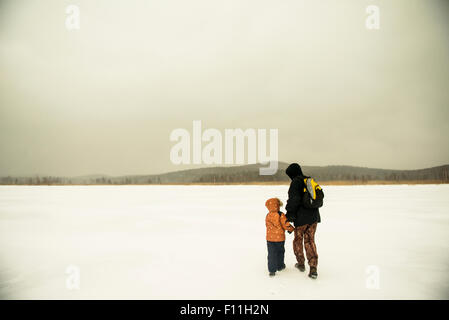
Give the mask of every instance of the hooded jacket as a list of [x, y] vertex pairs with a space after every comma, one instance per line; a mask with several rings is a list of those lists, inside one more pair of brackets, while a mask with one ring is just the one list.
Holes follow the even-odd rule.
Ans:
[[319, 213], [319, 209], [314, 209], [306, 208], [301, 205], [305, 187], [304, 180], [306, 178], [310, 178], [303, 174], [301, 167], [296, 162], [287, 166], [286, 173], [290, 178], [292, 180], [288, 191], [288, 198], [287, 203], [285, 208], [287, 212], [286, 216], [288, 221], [294, 222], [295, 227], [301, 226], [307, 224], [312, 224], [316, 222], [321, 222], [320, 214]]
[[290, 231], [294, 230], [293, 226], [289, 223], [287, 221], [285, 214], [279, 211], [281, 203], [279, 199], [275, 198], [271, 198], [266, 201], [265, 205], [269, 211], [269, 212], [266, 216], [265, 222], [266, 226], [266, 240], [272, 242], [280, 242], [285, 241], [285, 230]]

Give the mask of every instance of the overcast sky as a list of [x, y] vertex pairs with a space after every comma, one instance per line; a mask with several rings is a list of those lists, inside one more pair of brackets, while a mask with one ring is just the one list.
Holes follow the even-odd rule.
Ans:
[[[279, 159], [309, 165], [341, 164], [381, 168], [410, 169], [449, 164], [449, 7], [445, 0], [365, 0], [341, 1], [209, 0], [35, 1], [0, 1], [0, 175], [22, 175], [147, 174], [189, 168], [170, 163], [170, 132], [178, 127], [192, 130], [192, 120], [202, 120], [204, 128], [279, 128]], [[80, 30], [67, 31], [65, 10], [69, 3], [80, 7]], [[366, 8], [370, 3], [380, 7], [380, 30], [369, 30], [365, 28]]]

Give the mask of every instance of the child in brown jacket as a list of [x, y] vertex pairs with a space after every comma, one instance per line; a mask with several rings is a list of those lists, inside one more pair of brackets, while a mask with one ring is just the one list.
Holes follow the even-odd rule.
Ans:
[[266, 216], [265, 222], [266, 226], [266, 236], [268, 252], [268, 268], [270, 276], [274, 276], [276, 271], [280, 271], [285, 269], [284, 256], [285, 251], [284, 247], [285, 241], [285, 233], [286, 229], [290, 234], [295, 228], [289, 223], [287, 221], [285, 214], [279, 211], [283, 203], [277, 198], [271, 198], [266, 201], [265, 206], [268, 208], [269, 212]]

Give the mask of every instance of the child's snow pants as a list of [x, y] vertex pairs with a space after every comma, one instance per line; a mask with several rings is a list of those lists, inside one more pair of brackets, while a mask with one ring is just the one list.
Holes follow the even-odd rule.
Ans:
[[269, 272], [275, 272], [282, 269], [284, 266], [284, 255], [285, 251], [284, 247], [285, 241], [279, 242], [275, 242], [267, 241], [268, 255], [268, 268]]

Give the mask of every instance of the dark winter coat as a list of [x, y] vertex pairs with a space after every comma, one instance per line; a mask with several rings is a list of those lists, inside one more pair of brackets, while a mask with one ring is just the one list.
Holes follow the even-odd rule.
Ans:
[[308, 191], [304, 191], [305, 186], [304, 179], [309, 177], [303, 175], [301, 168], [298, 164], [292, 164], [286, 169], [286, 173], [292, 180], [288, 192], [288, 198], [287, 203], [285, 208], [287, 212], [286, 214], [287, 220], [294, 223], [295, 227], [301, 226], [307, 224], [312, 224], [317, 222], [321, 222], [320, 214], [319, 209], [315, 208], [313, 209], [305, 207], [301, 205], [303, 195]]

